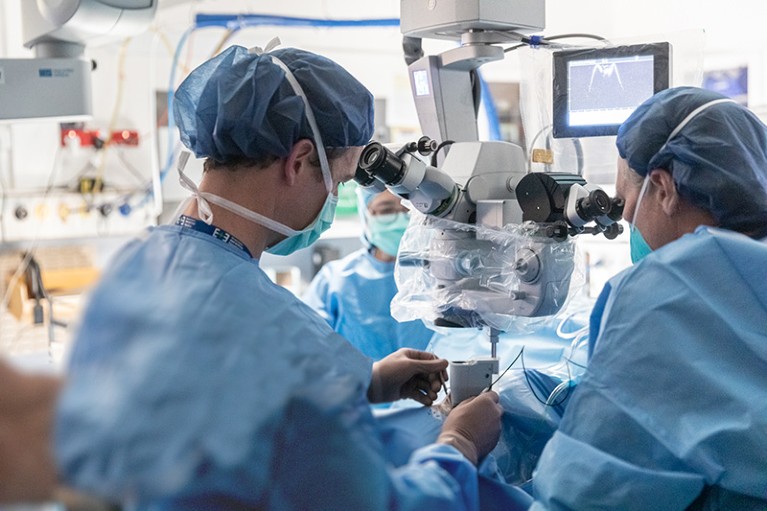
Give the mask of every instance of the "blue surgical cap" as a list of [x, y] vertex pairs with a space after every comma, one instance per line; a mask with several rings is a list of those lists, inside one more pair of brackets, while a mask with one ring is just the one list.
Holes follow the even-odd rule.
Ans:
[[720, 94], [695, 87], [677, 87], [660, 92], [641, 104], [619, 128], [616, 143], [620, 156], [628, 161], [629, 167], [642, 176], [657, 168], [666, 169], [671, 173], [680, 195], [695, 205], [711, 213], [722, 227], [740, 232], [751, 233], [757, 237], [767, 236], [767, 127], [748, 109], [733, 102], [718, 103], [702, 111], [694, 117], [669, 141], [670, 134], [691, 112], [708, 102], [726, 98]]
[[174, 118], [179, 128], [181, 140], [197, 157], [209, 157], [217, 161], [246, 158], [258, 160], [266, 156], [287, 157], [295, 142], [303, 138], [315, 139], [307, 120], [304, 102], [292, 89], [282, 69], [272, 61], [270, 55], [277, 57], [291, 70], [307, 97], [325, 147], [342, 147], [361, 146], [368, 143], [373, 133], [373, 98], [370, 92], [341, 66], [326, 58], [300, 49], [288, 48], [257, 55], [240, 46], [233, 46], [193, 70], [176, 91], [174, 101]]

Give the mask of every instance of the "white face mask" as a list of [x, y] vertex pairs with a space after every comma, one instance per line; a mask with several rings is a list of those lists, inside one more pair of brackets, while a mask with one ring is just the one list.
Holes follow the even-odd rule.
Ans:
[[[296, 230], [215, 194], [200, 191], [196, 184], [183, 171], [191, 153], [185, 151], [181, 153], [177, 166], [181, 186], [191, 192], [192, 196], [182, 203], [174, 216], [178, 218], [178, 213], [186, 208], [191, 201], [196, 199], [200, 219], [211, 225], [213, 221], [213, 214], [209, 202], [280, 234], [285, 235], [286, 239], [267, 249], [268, 252], [280, 255], [287, 255], [314, 242], [332, 223], [338, 198], [332, 193], [333, 183], [329, 165], [320, 133], [310, 105], [303, 90], [291, 71], [282, 61], [269, 54], [273, 62], [285, 72], [288, 81], [296, 95], [303, 100], [308, 123], [312, 131], [326, 190], [328, 195], [321, 211], [312, 223], [302, 230]], [[267, 53], [279, 43], [279, 38], [274, 38], [267, 46], [265, 50], [254, 48], [249, 51], [256, 54]]]

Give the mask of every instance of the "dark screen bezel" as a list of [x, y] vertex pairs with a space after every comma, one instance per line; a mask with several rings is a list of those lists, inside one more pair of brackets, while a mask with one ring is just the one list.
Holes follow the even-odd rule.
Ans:
[[670, 83], [670, 63], [671, 47], [668, 42], [660, 42], [632, 45], [572, 50], [561, 50], [553, 54], [553, 110], [552, 133], [554, 138], [568, 138], [616, 135], [620, 124], [613, 124], [582, 126], [570, 126], [568, 122], [569, 83], [569, 63], [574, 61], [607, 58], [617, 58], [635, 56], [653, 56], [653, 94], [668, 88]]

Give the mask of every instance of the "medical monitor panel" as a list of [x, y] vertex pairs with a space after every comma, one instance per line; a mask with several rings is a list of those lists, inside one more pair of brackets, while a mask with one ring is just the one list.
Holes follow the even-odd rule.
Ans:
[[554, 54], [553, 113], [553, 134], [555, 138], [617, 135], [618, 128], [639, 105], [654, 94], [669, 87], [670, 79], [670, 45], [666, 43], [645, 44], [592, 49], [562, 50]]

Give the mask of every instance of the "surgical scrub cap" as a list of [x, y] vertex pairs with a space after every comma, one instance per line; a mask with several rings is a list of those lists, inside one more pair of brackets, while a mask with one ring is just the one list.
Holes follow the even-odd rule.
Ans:
[[197, 157], [208, 157], [221, 162], [239, 158], [259, 159], [268, 156], [286, 157], [297, 140], [304, 138], [314, 139], [307, 119], [304, 102], [292, 89], [282, 69], [272, 61], [270, 55], [277, 57], [290, 69], [306, 95], [325, 147], [345, 147], [367, 145], [373, 132], [373, 98], [369, 91], [343, 68], [331, 60], [304, 50], [292, 48], [279, 49], [259, 55], [239, 46], [233, 46], [199, 66], [185, 79], [176, 92], [173, 104], [174, 118], [179, 128], [181, 140]]
[[616, 142], [619, 153], [638, 174], [645, 177], [652, 169], [661, 168], [671, 172], [679, 194], [695, 205], [711, 213], [723, 228], [754, 234], [758, 237], [767, 236], [767, 127], [748, 109], [733, 102], [724, 102], [713, 105], [697, 114], [669, 141], [672, 131], [697, 108], [711, 101], [727, 98], [717, 93], [694, 87], [677, 87], [660, 92], [641, 104], [619, 128]]

